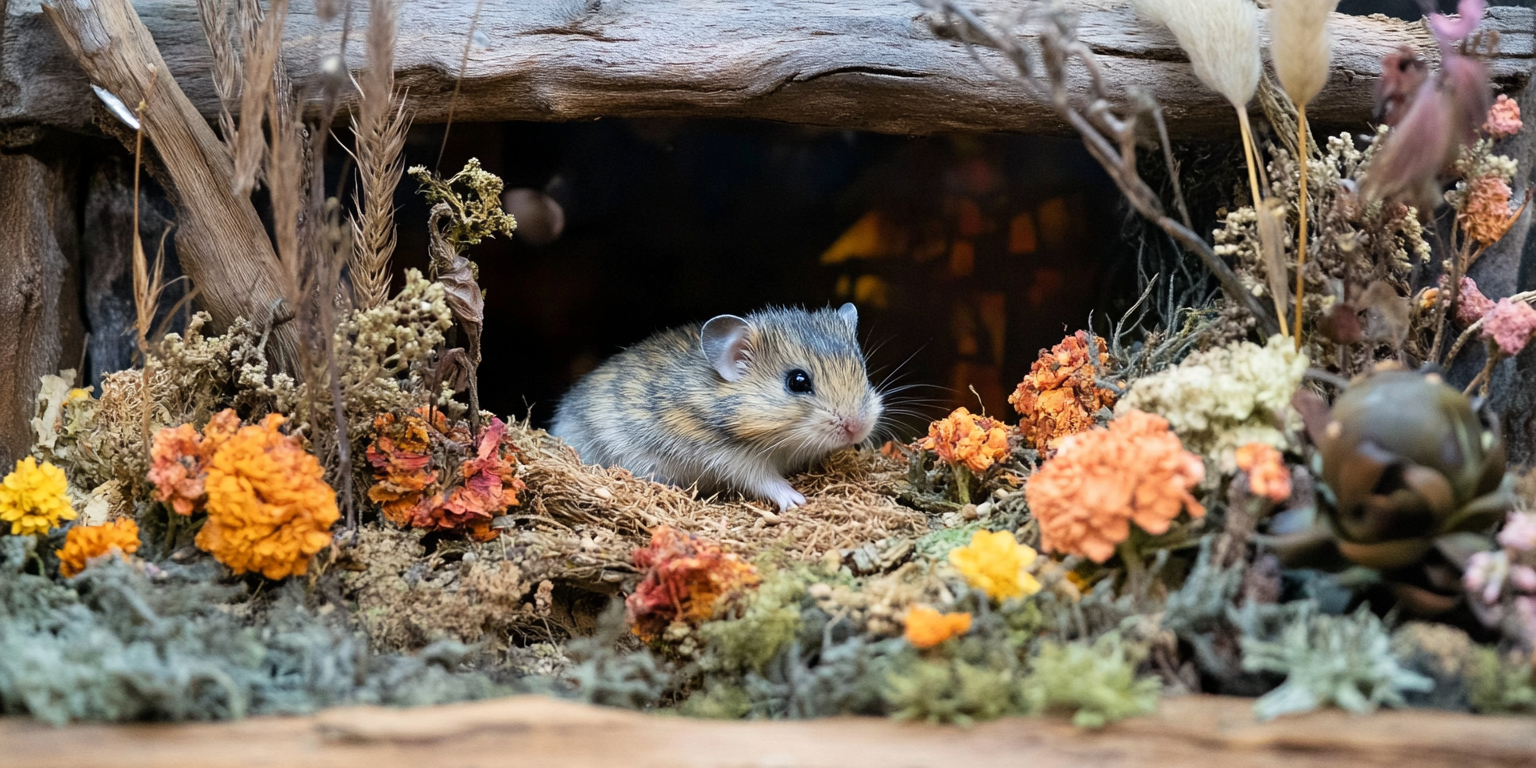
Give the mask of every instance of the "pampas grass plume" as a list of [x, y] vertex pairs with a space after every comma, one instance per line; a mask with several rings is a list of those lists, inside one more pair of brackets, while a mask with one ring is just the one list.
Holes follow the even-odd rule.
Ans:
[[1331, 58], [1331, 41], [1327, 29], [1327, 20], [1340, 0], [1273, 0], [1269, 19], [1271, 36], [1270, 51], [1275, 72], [1283, 89], [1295, 105], [1300, 107], [1308, 103], [1320, 93], [1327, 80]]
[[1145, 17], [1168, 27], [1191, 60], [1195, 73], [1200, 80], [1241, 110], [1254, 96], [1261, 73], [1261, 60], [1256, 5], [1250, 0], [1133, 0], [1134, 7]]

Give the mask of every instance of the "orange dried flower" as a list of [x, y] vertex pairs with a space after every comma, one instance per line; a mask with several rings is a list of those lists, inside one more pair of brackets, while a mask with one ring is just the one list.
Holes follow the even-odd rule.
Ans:
[[279, 431], [285, 417], [272, 413], [258, 425], [241, 427], [218, 448], [209, 464], [206, 482], [208, 519], [196, 536], [196, 545], [239, 574], [254, 570], [273, 580], [306, 573], [310, 558], [331, 543], [330, 528], [339, 518], [334, 491], [325, 483], [320, 461], [304, 450], [298, 440]]
[[963, 465], [979, 474], [1007, 456], [1009, 452], [1006, 426], [1002, 422], [983, 416], [974, 415], [962, 406], [945, 418], [931, 423], [928, 437], [919, 440], [919, 448], [936, 451], [940, 459], [953, 466]]
[[1151, 534], [1162, 534], [1185, 507], [1193, 517], [1203, 516], [1204, 509], [1189, 492], [1205, 477], [1202, 458], [1185, 450], [1165, 419], [1133, 409], [1113, 420], [1108, 426], [1071, 436], [1026, 484], [1025, 491], [1029, 508], [1040, 524], [1043, 551], [1081, 555], [1101, 564], [1112, 556], [1117, 545], [1128, 538], [1132, 521]]
[[[515, 449], [505, 444], [506, 423], [494, 418], [479, 439], [475, 455], [460, 462], [454, 471], [443, 473], [433, 466], [434, 454], [448, 451], [433, 451], [433, 443], [461, 445], [469, 442], [468, 430], [450, 429], [439, 411], [432, 425], [416, 415], [401, 419], [392, 414], [379, 415], [374, 422], [375, 438], [365, 454], [373, 467], [376, 482], [368, 497], [381, 504], [384, 517], [401, 526], [440, 530], [461, 530], [478, 540], [489, 540], [497, 534], [491, 526], [492, 518], [519, 503], [517, 496], [526, 486], [516, 474]], [[448, 483], [439, 482], [446, 473]]]
[[657, 638], [673, 621], [696, 625], [713, 618], [724, 603], [759, 583], [760, 579], [754, 567], [734, 554], [725, 552], [718, 543], [699, 538], [667, 526], [661, 526], [654, 530], [650, 546], [636, 550], [632, 562], [645, 573], [635, 592], [626, 599], [626, 617], [634, 634], [647, 641]]
[[1485, 175], [1472, 180], [1468, 183], [1464, 210], [1460, 214], [1459, 220], [1465, 233], [1474, 240], [1485, 245], [1490, 245], [1501, 239], [1516, 219], [1510, 209], [1511, 188], [1503, 179], [1496, 175]]
[[154, 496], [157, 500], [168, 504], [176, 513], [190, 515], [201, 510], [206, 501], [205, 482], [208, 464], [219, 446], [240, 427], [240, 419], [232, 409], [226, 409], [213, 415], [201, 433], [190, 424], [158, 430], [153, 438], [151, 452], [152, 465], [146, 478], [156, 486]]
[[905, 617], [905, 627], [904, 638], [916, 648], [927, 649], [935, 646], [951, 638], [968, 632], [972, 623], [971, 613], [942, 613], [931, 607], [924, 605], [915, 605], [908, 610]]
[[1276, 503], [1283, 502], [1290, 497], [1292, 489], [1291, 474], [1285, 465], [1279, 451], [1270, 445], [1254, 442], [1239, 447], [1235, 453], [1236, 466], [1247, 474], [1249, 490], [1252, 494], [1267, 498]]
[[85, 569], [91, 560], [115, 551], [124, 559], [138, 550], [140, 543], [138, 525], [131, 519], [124, 518], [95, 526], [76, 525], [67, 532], [64, 547], [55, 552], [60, 561], [60, 572], [65, 578], [73, 577]]
[[1088, 430], [1096, 424], [1096, 414], [1114, 405], [1117, 394], [1094, 383], [1095, 367], [1109, 364], [1107, 346], [1102, 338], [1094, 338], [1097, 362], [1090, 361], [1086, 332], [1078, 331], [1047, 351], [1042, 349], [1030, 372], [1007, 399], [1021, 416], [1020, 430], [1031, 445], [1041, 449], [1056, 449], [1067, 436]]

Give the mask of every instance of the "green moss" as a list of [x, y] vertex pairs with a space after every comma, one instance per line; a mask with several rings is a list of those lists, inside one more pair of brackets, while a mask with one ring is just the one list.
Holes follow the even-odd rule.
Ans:
[[752, 710], [752, 702], [747, 692], [739, 685], [721, 682], [709, 685], [702, 689], [695, 691], [680, 707], [680, 712], [686, 716], [713, 719], [740, 719], [746, 717]]
[[886, 696], [893, 717], [902, 720], [922, 720], [935, 723], [955, 723], [965, 725], [978, 721], [995, 719], [1017, 709], [1016, 693], [1017, 689], [1011, 670], [978, 665], [959, 659], [914, 659], [888, 673]]
[[590, 703], [633, 709], [646, 709], [652, 707], [673, 687], [674, 677], [670, 669], [643, 646], [627, 652], [618, 647], [621, 641], [631, 638], [626, 630], [623, 602], [616, 599], [600, 617], [594, 636], [571, 640], [565, 648], [569, 657], [577, 663], [565, 673], [564, 680], [574, 687], [576, 698]]
[[1072, 722], [1079, 727], [1098, 728], [1116, 720], [1152, 712], [1155, 707], [1161, 686], [1155, 678], [1139, 678], [1118, 633], [1109, 633], [1090, 644], [1082, 642], [1064, 644], [1052, 641], [1042, 641], [1021, 686], [1021, 695], [1028, 712], [1035, 714], [1054, 712], [1073, 712]]
[[702, 665], [707, 672], [762, 672], [766, 664], [794, 640], [802, 625], [800, 605], [806, 593], [806, 575], [798, 570], [787, 568], [770, 572], [762, 584], [750, 597], [740, 617], [708, 622], [702, 625], [699, 631], [706, 641], [706, 652]]
[[954, 528], [935, 530], [919, 538], [915, 544], [915, 554], [933, 561], [946, 562], [950, 551], [968, 545], [975, 533], [983, 528], [981, 521], [976, 521]]
[[1470, 702], [1474, 711], [1487, 714], [1536, 713], [1536, 675], [1528, 661], [1509, 657], [1490, 647], [1477, 647], [1472, 654], [1466, 680]]

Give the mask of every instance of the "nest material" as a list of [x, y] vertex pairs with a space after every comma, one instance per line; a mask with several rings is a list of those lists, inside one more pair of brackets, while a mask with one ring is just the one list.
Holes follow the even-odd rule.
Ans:
[[701, 499], [697, 493], [637, 478], [625, 469], [610, 469], [582, 464], [574, 451], [546, 433], [523, 424], [512, 425], [507, 433], [520, 449], [530, 498], [517, 522], [532, 522], [534, 530], [544, 534], [568, 534], [591, 540], [600, 548], [607, 544], [625, 543], [627, 553], [649, 541], [651, 529], [663, 524], [714, 539], [748, 559], [771, 550], [804, 561], [820, 560], [827, 552], [853, 548], [891, 537], [918, 537], [928, 532], [928, 520], [921, 512], [899, 505], [894, 498], [902, 470], [896, 462], [872, 452], [842, 451], [789, 481], [806, 495], [807, 505], [780, 513], [759, 502], [727, 493]]

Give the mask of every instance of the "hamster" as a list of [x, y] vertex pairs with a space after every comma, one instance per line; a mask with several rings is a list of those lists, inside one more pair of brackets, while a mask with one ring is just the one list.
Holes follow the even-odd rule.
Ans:
[[728, 490], [771, 501], [782, 511], [806, 501], [784, 478], [785, 473], [804, 467], [838, 449], [864, 442], [882, 414], [882, 396], [869, 382], [864, 358], [856, 337], [857, 309], [850, 303], [839, 308], [814, 311], [773, 307], [742, 317], [722, 314], [702, 324], [663, 331], [617, 354], [579, 381], [559, 404], [550, 432], [574, 448], [586, 463], [627, 468], [637, 476], [684, 487], [695, 484], [705, 492]]

